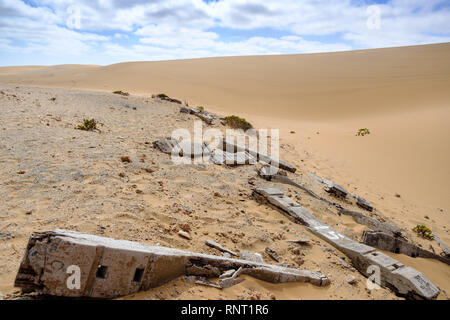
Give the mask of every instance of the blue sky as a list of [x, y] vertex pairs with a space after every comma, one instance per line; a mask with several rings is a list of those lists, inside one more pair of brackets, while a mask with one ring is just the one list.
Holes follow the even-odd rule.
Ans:
[[245, 55], [310, 53], [450, 42], [450, 0], [405, 0], [375, 1], [353, 0], [332, 1], [318, 0], [222, 0], [212, 1], [190, 0], [0, 0], [0, 65], [100, 64], [105, 65], [128, 61], [143, 61]]

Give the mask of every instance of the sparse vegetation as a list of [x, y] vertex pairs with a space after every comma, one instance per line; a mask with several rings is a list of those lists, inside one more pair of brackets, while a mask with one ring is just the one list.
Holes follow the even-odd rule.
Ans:
[[121, 159], [122, 162], [125, 163], [131, 163], [132, 161], [129, 156], [122, 156]]
[[423, 238], [430, 240], [433, 240], [434, 238], [430, 229], [424, 225], [417, 225], [411, 230], [413, 231]]
[[162, 100], [171, 102], [179, 104], [182, 104], [181, 101], [177, 100], [178, 99], [171, 98], [165, 94], [163, 93], [161, 93], [157, 95], [152, 95], [152, 98], [157, 98]]
[[116, 90], [118, 91], [114, 91], [113, 94], [116, 94], [124, 96], [129, 96], [129, 93], [128, 92], [124, 92], [120, 90]]
[[167, 99], [169, 98], [166, 94], [162, 93], [159, 94], [154, 97], [161, 99], [165, 100], [163, 99]]
[[359, 129], [356, 135], [357, 136], [364, 136], [370, 134], [370, 130], [366, 128], [361, 128], [363, 129]]
[[231, 115], [233, 116], [228, 116], [224, 118], [225, 124], [235, 129], [241, 129], [245, 130], [252, 129], [253, 127], [250, 123], [243, 118], [237, 117], [239, 116]]
[[81, 130], [88, 131], [92, 131], [97, 130], [97, 123], [95, 119], [84, 119], [83, 122], [83, 124], [76, 127], [76, 129]]

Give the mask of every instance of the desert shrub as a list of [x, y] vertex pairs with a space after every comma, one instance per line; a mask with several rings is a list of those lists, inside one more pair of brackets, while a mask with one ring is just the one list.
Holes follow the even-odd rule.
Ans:
[[165, 94], [163, 93], [161, 93], [155, 96], [155, 97], [162, 100], [171, 102], [179, 104], [181, 104], [183, 103], [179, 100], [172, 98], [171, 98]]
[[433, 240], [434, 238], [430, 229], [424, 225], [417, 225], [411, 230], [413, 231], [423, 238], [430, 240]]
[[224, 118], [225, 124], [235, 129], [241, 129], [245, 130], [252, 129], [253, 127], [250, 123], [243, 118], [237, 117], [239, 116], [231, 115], [233, 116], [228, 116]]
[[365, 128], [361, 128], [363, 129], [359, 129], [356, 135], [357, 136], [364, 136], [370, 134], [370, 133], [369, 129]]
[[161, 93], [155, 96], [157, 97], [155, 98], [164, 99], [162, 100], [169, 99], [169, 96], [165, 95], [167, 94]]
[[290, 131], [291, 134], [295, 134], [297, 132], [293, 131]]
[[53, 97], [49, 100], [52, 101], [56, 101], [56, 97]]
[[201, 111], [204, 111], [206, 109], [202, 106], [198, 106], [197, 109]]
[[118, 91], [114, 91], [113, 94], [118, 94], [124, 96], [129, 96], [129, 93], [128, 92], [124, 92], [120, 90], [116, 90]]
[[83, 124], [78, 126], [77, 127], [76, 129], [80, 130], [89, 131], [93, 131], [97, 129], [97, 123], [95, 119], [84, 119], [83, 122]]

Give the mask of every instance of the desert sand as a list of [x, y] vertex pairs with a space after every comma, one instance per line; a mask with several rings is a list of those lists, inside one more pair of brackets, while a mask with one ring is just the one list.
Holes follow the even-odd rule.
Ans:
[[[294, 235], [306, 235], [314, 240], [314, 245], [301, 249], [304, 262], [296, 267], [322, 271], [332, 280], [331, 287], [319, 288], [304, 284], [272, 285], [247, 277], [243, 283], [224, 291], [191, 285], [181, 278], [162, 287], [127, 298], [244, 298], [313, 299], [396, 299], [388, 289], [366, 291], [364, 277], [343, 267], [339, 261], [342, 253], [323, 250], [327, 245], [271, 208], [260, 206], [250, 197], [249, 179], [255, 178], [256, 185], [268, 184], [256, 177], [254, 168], [246, 166], [231, 169], [214, 166], [172, 166], [167, 156], [150, 147], [153, 140], [169, 136], [173, 129], [181, 127], [192, 130], [194, 118], [179, 113], [177, 105], [150, 98], [152, 94], [163, 93], [220, 115], [236, 114], [244, 117], [256, 127], [280, 129], [281, 144], [280, 157], [298, 166], [300, 179], [320, 193], [320, 187], [307, 177], [309, 172], [328, 178], [372, 202], [385, 219], [401, 227], [412, 242], [441, 251], [437, 244], [417, 237], [411, 230], [417, 223], [426, 225], [449, 244], [450, 176], [449, 120], [450, 112], [450, 45], [444, 44], [321, 54], [217, 58], [170, 61], [125, 63], [108, 66], [90, 66], [70, 65], [46, 67], [0, 67], [1, 96], [0, 141], [1, 174], [4, 178], [0, 190], [2, 207], [0, 225], [1, 238], [0, 293], [13, 293], [12, 283], [30, 231], [64, 228], [208, 253], [218, 253], [204, 246], [204, 240], [211, 238], [235, 250], [250, 250], [263, 253], [266, 246], [276, 249], [288, 263], [296, 264], [296, 258], [288, 244], [282, 241]], [[350, 218], [337, 216], [294, 188], [277, 185], [328, 223], [350, 237], [358, 239], [363, 229]], [[441, 288], [440, 298], [446, 299], [450, 290], [449, 267], [441, 262], [390, 254], [422, 272]], [[84, 117], [99, 119], [102, 133], [87, 133], [73, 129]], [[177, 230], [187, 226], [195, 236], [190, 242], [177, 236]], [[359, 128], [369, 128], [372, 134], [362, 137], [355, 136]], [[357, 286], [346, 283], [345, 277], [350, 274], [358, 278]], [[126, 165], [119, 160], [122, 155], [129, 155], [134, 162]], [[129, 97], [113, 95], [115, 89], [132, 93]]]

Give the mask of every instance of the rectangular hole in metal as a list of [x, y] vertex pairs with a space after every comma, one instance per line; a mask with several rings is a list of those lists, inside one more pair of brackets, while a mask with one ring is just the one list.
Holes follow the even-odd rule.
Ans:
[[106, 277], [106, 275], [108, 267], [100, 265], [99, 264], [96, 274], [96, 278], [105, 279]]
[[134, 275], [133, 280], [133, 282], [140, 282], [142, 279], [144, 273], [144, 269], [137, 268]]

